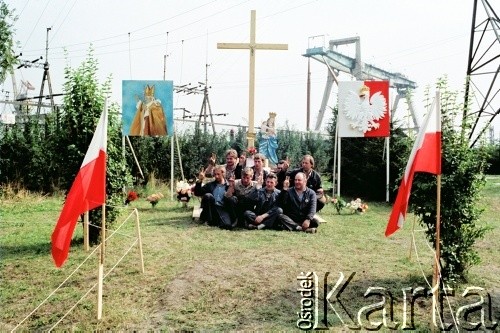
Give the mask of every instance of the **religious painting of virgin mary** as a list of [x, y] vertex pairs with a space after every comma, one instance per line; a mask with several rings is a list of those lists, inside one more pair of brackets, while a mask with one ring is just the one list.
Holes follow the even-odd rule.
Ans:
[[123, 135], [132, 136], [161, 136], [172, 135], [173, 131], [173, 81], [152, 81], [124, 80], [122, 83]]

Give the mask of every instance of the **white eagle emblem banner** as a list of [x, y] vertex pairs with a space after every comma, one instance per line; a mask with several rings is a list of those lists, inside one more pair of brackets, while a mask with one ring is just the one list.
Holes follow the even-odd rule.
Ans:
[[339, 123], [339, 137], [388, 137], [390, 133], [390, 118], [388, 106], [389, 81], [345, 81], [339, 83], [338, 103], [339, 107], [338, 119]]

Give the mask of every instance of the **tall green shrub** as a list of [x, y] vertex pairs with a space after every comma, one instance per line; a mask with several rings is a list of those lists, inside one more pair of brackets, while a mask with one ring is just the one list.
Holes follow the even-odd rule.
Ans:
[[500, 143], [495, 143], [497, 144], [491, 144], [486, 147], [488, 153], [488, 157], [487, 162], [488, 164], [486, 172], [488, 174], [495, 175], [499, 175], [500, 173]]
[[[97, 79], [98, 64], [91, 51], [85, 61], [76, 70], [69, 67], [65, 68], [66, 80], [64, 87], [64, 110], [60, 117], [61, 128], [59, 134], [59, 141], [57, 146], [59, 171], [64, 188], [69, 189], [80, 167], [94, 133], [99, 117], [103, 111], [105, 98], [109, 90], [110, 82], [108, 81], [101, 85]], [[118, 213], [114, 206], [123, 203], [123, 190], [130, 182], [130, 176], [122, 153], [121, 122], [118, 116], [118, 106], [110, 106], [108, 118], [107, 167], [106, 187], [107, 191], [107, 200], [106, 219], [107, 223], [113, 223]], [[101, 209], [90, 211], [89, 218], [93, 225], [100, 225], [101, 217]], [[97, 242], [99, 232], [98, 228], [92, 228], [89, 237], [91, 242]]]
[[[446, 79], [438, 81], [437, 88], [441, 93], [442, 139], [441, 213], [440, 248], [442, 275], [450, 282], [466, 280], [467, 271], [473, 265], [479, 263], [480, 259], [474, 247], [476, 241], [484, 236], [487, 228], [478, 225], [481, 209], [478, 205], [480, 198], [480, 192], [485, 182], [484, 173], [486, 155], [482, 149], [470, 149], [467, 137], [467, 133], [457, 129], [455, 125], [457, 117], [463, 106], [457, 103], [457, 93], [448, 91]], [[419, 218], [421, 223], [427, 227], [426, 234], [429, 241], [434, 245], [436, 238], [436, 193], [437, 185], [436, 176], [422, 173], [417, 173], [414, 180], [412, 193], [410, 201], [410, 207]]]
[[29, 153], [29, 148], [22, 127], [18, 124], [4, 126], [3, 135], [0, 141], [0, 184], [16, 183], [22, 186], [24, 185], [24, 180], [23, 176], [26, 170], [26, 166], [29, 162], [31, 157]]
[[13, 26], [17, 18], [14, 14], [14, 10], [8, 7], [5, 1], [0, 0], [0, 83], [4, 81], [7, 73], [11, 72], [14, 66], [18, 61], [14, 53], [14, 41], [13, 37], [14, 33], [14, 29]]

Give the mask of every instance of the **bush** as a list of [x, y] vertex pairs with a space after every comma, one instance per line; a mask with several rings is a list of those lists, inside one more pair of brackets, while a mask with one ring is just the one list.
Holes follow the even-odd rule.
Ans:
[[485, 172], [486, 174], [495, 175], [500, 175], [500, 144], [493, 145], [493, 144], [486, 147], [485, 148], [487, 152], [488, 155], [487, 160], [487, 168]]
[[[465, 132], [457, 131], [454, 126], [456, 116], [462, 108], [459, 104], [455, 103], [457, 93], [451, 93], [446, 90], [446, 81], [440, 81], [437, 88], [441, 91], [442, 137], [441, 213], [441, 222], [440, 239], [442, 276], [449, 282], [456, 282], [465, 281], [468, 269], [472, 266], [479, 263], [480, 259], [474, 248], [475, 241], [483, 237], [487, 229], [477, 225], [482, 210], [477, 205], [480, 199], [480, 192], [485, 183], [484, 173], [486, 156], [483, 149], [471, 149]], [[434, 245], [436, 238], [436, 197], [437, 185], [436, 176], [421, 173], [417, 173], [414, 180], [412, 193], [410, 201], [410, 207], [419, 218], [421, 223], [427, 227], [426, 234], [429, 241]]]

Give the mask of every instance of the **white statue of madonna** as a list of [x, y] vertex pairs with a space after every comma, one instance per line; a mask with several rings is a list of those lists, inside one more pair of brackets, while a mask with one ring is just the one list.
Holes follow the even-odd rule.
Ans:
[[262, 123], [260, 133], [261, 131], [261, 138], [259, 141], [259, 153], [263, 153], [270, 162], [275, 165], [279, 162], [276, 153], [278, 146], [275, 124], [276, 113], [270, 112], [267, 120]]

